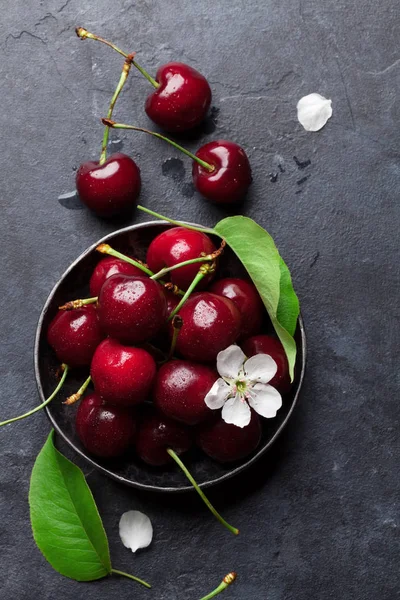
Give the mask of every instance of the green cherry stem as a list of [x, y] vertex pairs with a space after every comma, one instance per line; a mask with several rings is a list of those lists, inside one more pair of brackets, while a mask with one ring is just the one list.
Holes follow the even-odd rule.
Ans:
[[61, 368], [63, 372], [62, 376], [58, 384], [55, 389], [49, 397], [40, 405], [26, 413], [17, 417], [1, 422], [0, 421], [0, 426], [6, 425], [16, 421], [21, 420], [35, 413], [43, 408], [50, 403], [60, 390], [64, 383], [69, 369], [68, 365], [62, 363]]
[[232, 572], [227, 575], [224, 578], [221, 583], [216, 589], [206, 596], [200, 599], [201, 600], [210, 600], [226, 589], [229, 585], [235, 581], [238, 575], [234, 572]]
[[172, 266], [170, 267], [166, 267], [162, 269], [157, 273], [150, 278], [156, 280], [162, 277], [169, 272], [191, 264], [202, 263], [209, 261], [214, 261], [222, 252], [226, 244], [224, 240], [223, 240], [219, 249], [211, 254], [188, 260]]
[[92, 304], [97, 302], [98, 298], [97, 295], [96, 297], [92, 297], [84, 299], [79, 299], [71, 301], [70, 301], [59, 307], [59, 310], [63, 310], [66, 311], [81, 308], [86, 305]]
[[[114, 44], [103, 38], [99, 36], [92, 34], [82, 27], [78, 27], [75, 29], [77, 36], [81, 39], [89, 39], [101, 42], [105, 44], [121, 55], [127, 58], [129, 55], [123, 51]], [[132, 60], [132, 63], [139, 72], [150, 82], [153, 87], [158, 88], [160, 85], [153, 77], [134, 60]]]
[[67, 405], [71, 405], [75, 403], [81, 399], [91, 381], [91, 376], [89, 376], [82, 385], [77, 392], [67, 398], [63, 403], [63, 404]]
[[195, 277], [187, 290], [184, 294], [177, 306], [172, 311], [168, 318], [168, 321], [172, 319], [179, 311], [190, 296], [193, 291], [199, 283], [211, 270], [204, 267], [208, 267], [211, 265], [202, 265], [199, 270], [199, 271]]
[[147, 208], [140, 205], [138, 205], [137, 208], [142, 211], [161, 220], [166, 221], [177, 226], [183, 227], [190, 230], [198, 231], [218, 236], [222, 238], [217, 232], [210, 228], [198, 227], [193, 225], [189, 225], [183, 222], [171, 219]]
[[[107, 244], [100, 244], [96, 249], [98, 252], [112, 256], [116, 257], [135, 266], [151, 277], [153, 278], [154, 274], [150, 269], [140, 262], [133, 259], [117, 251], [111, 247]], [[176, 290], [177, 295], [182, 295], [185, 293], [180, 290]], [[161, 280], [158, 282], [164, 286], [170, 284], [166, 284]]]
[[[134, 54], [131, 54], [126, 57], [120, 79], [111, 100], [107, 114], [107, 118], [111, 119], [113, 112], [115, 104], [126, 82], [133, 62]], [[107, 147], [109, 136], [109, 127], [105, 126], [104, 130], [101, 155], [100, 154], [99, 164], [102, 165], [106, 161], [107, 151]]]
[[183, 320], [179, 315], [175, 315], [172, 319], [173, 334], [172, 337], [170, 349], [167, 357], [164, 362], [165, 362], [169, 361], [172, 357], [174, 353], [179, 333], [183, 325]]
[[167, 451], [170, 456], [181, 469], [194, 488], [211, 512], [217, 519], [220, 523], [226, 527], [229, 531], [236, 535], [239, 535], [239, 530], [229, 525], [217, 511], [210, 502], [184, 464], [177, 455], [172, 449], [168, 448]]
[[111, 574], [113, 574], [126, 577], [135, 581], [139, 583], [149, 589], [151, 588], [151, 585], [143, 580], [139, 578], [125, 572], [115, 569], [111, 568]]
[[214, 166], [199, 158], [194, 154], [175, 142], [161, 134], [155, 132], [144, 128], [139, 127], [115, 122], [107, 118], [103, 118], [102, 121], [104, 125], [117, 129], [132, 130], [145, 133], [162, 140], [168, 143], [183, 153], [196, 162], [209, 172], [213, 172], [216, 168]]

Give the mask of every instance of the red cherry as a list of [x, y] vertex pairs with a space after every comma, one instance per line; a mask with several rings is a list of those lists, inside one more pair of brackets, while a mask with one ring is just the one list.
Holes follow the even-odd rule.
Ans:
[[106, 280], [113, 275], [117, 274], [121, 274], [133, 276], [143, 276], [143, 272], [137, 267], [125, 261], [111, 256], [109, 256], [102, 259], [96, 266], [90, 279], [90, 294], [92, 297], [99, 296], [101, 288]]
[[204, 145], [196, 152], [196, 156], [215, 168], [211, 172], [197, 162], [193, 162], [192, 173], [194, 185], [199, 192], [206, 198], [216, 203], [226, 204], [231, 203], [238, 203], [244, 200], [249, 187], [252, 181], [251, 168], [248, 158], [244, 150], [240, 146], [233, 142], [224, 140], [217, 140]]
[[192, 443], [191, 437], [188, 429], [183, 425], [174, 421], [163, 415], [150, 411], [146, 411], [140, 424], [136, 442], [136, 447], [137, 453], [142, 460], [148, 464], [155, 466], [162, 466], [173, 460], [168, 454], [166, 449], [170, 448], [179, 455], [187, 451], [191, 447]]
[[134, 277], [117, 274], [108, 278], [102, 286], [98, 302], [99, 319], [102, 329], [110, 336], [122, 342], [130, 344], [140, 343], [147, 340], [157, 334], [164, 324], [167, 317], [167, 303], [161, 285], [147, 277]]
[[251, 422], [246, 427], [241, 428], [231, 424], [227, 424], [221, 417], [203, 425], [199, 430], [196, 441], [200, 447], [207, 455], [221, 463], [231, 462], [245, 458], [257, 448], [261, 438], [261, 426], [259, 416], [252, 410]]
[[181, 360], [173, 360], [164, 364], [158, 372], [155, 381], [153, 396], [155, 405], [167, 416], [189, 425], [195, 425], [209, 417], [212, 413], [203, 400], [219, 376], [215, 370], [207, 366], [192, 362]]
[[214, 283], [209, 289], [210, 292], [226, 297], [232, 300], [239, 310], [242, 318], [241, 323], [241, 338], [248, 337], [259, 332], [261, 328], [264, 311], [264, 306], [256, 288], [252, 283], [243, 279], [235, 278], [225, 278]]
[[291, 386], [288, 363], [286, 355], [282, 345], [279, 340], [267, 335], [256, 335], [243, 342], [242, 347], [244, 353], [249, 357], [259, 354], [268, 354], [273, 358], [277, 365], [277, 372], [273, 378], [269, 383], [276, 388], [282, 393], [286, 393], [290, 390]]
[[[166, 267], [171, 267], [179, 263], [199, 257], [202, 255], [209, 255], [216, 251], [216, 247], [208, 236], [201, 232], [187, 229], [183, 227], [173, 227], [158, 235], [151, 243], [148, 249], [147, 256], [147, 263], [149, 267], [153, 272], [157, 272]], [[195, 263], [175, 270], [170, 273], [171, 282], [183, 290], [187, 289], [195, 277], [199, 270], [201, 263]], [[210, 274], [204, 277], [196, 289], [204, 289], [211, 281], [213, 274]]]
[[76, 431], [82, 443], [90, 453], [100, 457], [114, 457], [123, 454], [133, 443], [136, 430], [136, 424], [133, 416], [130, 411], [119, 407], [105, 405], [97, 394], [93, 393], [83, 398], [79, 406], [76, 416]]
[[215, 360], [219, 352], [235, 342], [240, 332], [241, 316], [234, 303], [227, 298], [207, 292], [200, 292], [192, 295], [186, 302], [178, 313], [182, 318], [183, 324], [177, 339], [176, 349], [181, 355], [188, 359], [201, 362], [209, 362]]
[[120, 153], [116, 153], [109, 156], [103, 164], [93, 161], [84, 162], [79, 168], [76, 175], [76, 186], [80, 198], [87, 207], [101, 217], [110, 217], [124, 213], [132, 209], [137, 203], [141, 185], [140, 171], [135, 162], [127, 155]]
[[48, 327], [47, 338], [48, 342], [55, 352], [61, 363], [67, 364], [71, 367], [79, 367], [89, 365], [96, 348], [105, 337], [101, 330], [98, 318], [98, 314], [94, 305], [88, 305], [81, 308], [69, 311], [59, 311]]
[[156, 372], [156, 365], [154, 359], [146, 350], [123, 345], [113, 339], [106, 339], [97, 348], [92, 360], [90, 373], [96, 391], [103, 400], [111, 404], [127, 406], [143, 402], [148, 397]]
[[150, 119], [165, 130], [173, 132], [183, 131], [193, 128], [203, 120], [209, 108], [211, 101], [211, 89], [205, 77], [188, 65], [177, 62], [172, 62], [164, 65], [159, 68], [156, 75], [156, 81], [161, 85], [146, 99], [145, 110]]

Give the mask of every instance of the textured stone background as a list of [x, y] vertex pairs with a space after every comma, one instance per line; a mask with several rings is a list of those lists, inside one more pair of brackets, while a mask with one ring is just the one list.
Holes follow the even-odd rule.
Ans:
[[[59, 576], [43, 559], [31, 537], [27, 500], [29, 474], [50, 427], [44, 413], [0, 431], [0, 597], [6, 599], [110, 599], [198, 600], [232, 568], [239, 572], [238, 582], [224, 594], [233, 600], [399, 599], [399, 503], [399, 241], [399, 10], [397, 0], [357, 0], [208, 1], [42, 0], [34, 2], [1, 0], [2, 10], [0, 79], [2, 150], [1, 237], [2, 276], [1, 295], [2, 351], [0, 356], [1, 418], [15, 415], [38, 403], [31, 359], [36, 322], [47, 295], [68, 264], [90, 244], [114, 228], [71, 203], [58, 203], [58, 195], [74, 189], [74, 172], [81, 161], [99, 156], [102, 131], [98, 118], [103, 115], [120, 73], [121, 59], [105, 46], [75, 38], [74, 25], [83, 25], [138, 53], [141, 62], [154, 73], [158, 65], [170, 60], [185, 60], [202, 71], [212, 84], [214, 109], [203, 136], [188, 143], [193, 149], [216, 136], [235, 139], [248, 150], [255, 178], [245, 211], [271, 231], [291, 268], [302, 305], [309, 341], [309, 362], [304, 394], [287, 432], [266, 460], [241, 479], [209, 494], [228, 519], [242, 529], [237, 540], [218, 526], [196, 498], [154, 496], [127, 490], [91, 471], [88, 477], [108, 533], [114, 565], [150, 580], [155, 586], [151, 593], [126, 580], [115, 579], [82, 585]], [[211, 225], [227, 213], [204, 202], [190, 187], [190, 164], [165, 145], [138, 133], [113, 135], [112, 147], [130, 153], [140, 164], [143, 180], [142, 203], [170, 215]], [[121, 512], [134, 507], [144, 510], [154, 520], [155, 536], [152, 548], [134, 556], [121, 546], [116, 529]], [[306, 133], [296, 121], [296, 101], [313, 90], [332, 98], [334, 116], [321, 133]], [[116, 111], [121, 120], [148, 125], [142, 106], [150, 86], [135, 71]], [[301, 170], [295, 160], [312, 162]]]

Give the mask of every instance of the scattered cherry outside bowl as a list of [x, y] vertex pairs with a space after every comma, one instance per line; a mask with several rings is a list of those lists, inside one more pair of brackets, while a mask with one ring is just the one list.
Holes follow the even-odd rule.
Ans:
[[[56, 314], [60, 305], [70, 299], [87, 297], [89, 293], [89, 280], [95, 266], [104, 256], [95, 251], [99, 244], [106, 243], [121, 252], [145, 261], [147, 248], [157, 235], [172, 226], [164, 221], [153, 221], [127, 227], [106, 236], [88, 248], [70, 265], [51, 292], [40, 315], [35, 342], [35, 373], [40, 397], [43, 402], [54, 389], [59, 362], [47, 342], [47, 331], [49, 324]], [[160, 469], [151, 467], [143, 462], [133, 453], [117, 459], [101, 459], [89, 454], [80, 441], [76, 432], [75, 421], [78, 405], [66, 406], [62, 401], [77, 390], [87, 376], [87, 370], [73, 369], [68, 375], [61, 392], [45, 409], [54, 428], [69, 445], [91, 465], [113, 479], [132, 487], [161, 492], [180, 492], [194, 489], [174, 463]], [[185, 463], [201, 488], [205, 488], [223, 481], [245, 470], [266, 452], [284, 429], [297, 403], [305, 372], [306, 350], [306, 339], [303, 321], [300, 315], [295, 337], [297, 348], [297, 356], [294, 382], [289, 393], [283, 397], [283, 405], [274, 419], [262, 419], [262, 436], [260, 444], [251, 455], [240, 461], [224, 465], [214, 461], [197, 449], [185, 454]], [[246, 276], [244, 267], [230, 249], [226, 248], [219, 260], [218, 278]], [[272, 329], [264, 333], [272, 333]]]

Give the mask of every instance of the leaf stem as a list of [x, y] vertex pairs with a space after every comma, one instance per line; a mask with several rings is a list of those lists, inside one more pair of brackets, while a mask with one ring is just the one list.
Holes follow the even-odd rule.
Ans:
[[16, 421], [21, 420], [35, 413], [49, 404], [58, 393], [63, 385], [67, 375], [69, 368], [67, 364], [62, 364], [61, 366], [63, 373], [61, 378], [55, 389], [49, 397], [40, 405], [26, 413], [17, 417], [1, 422], [0, 421], [0, 426], [6, 425]]
[[212, 505], [206, 496], [190, 473], [184, 464], [177, 455], [172, 449], [168, 448], [167, 452], [180, 468], [193, 486], [198, 494], [214, 516], [216, 517], [218, 521], [234, 534], [237, 535], [239, 534], [239, 529], [235, 528], [228, 524]]
[[201, 159], [183, 147], [172, 140], [163, 135], [150, 130], [144, 128], [115, 122], [108, 119], [102, 119], [103, 124], [116, 129], [132, 130], [145, 133], [162, 140], [168, 143], [183, 153], [196, 162], [209, 172], [211, 173], [215, 171], [215, 167], [209, 163]]
[[151, 588], [151, 585], [143, 580], [139, 578], [125, 572], [112, 568], [111, 571], [112, 574], [123, 576], [133, 580], [139, 583], [149, 589]]
[[[103, 38], [99, 36], [92, 34], [82, 27], [77, 27], [75, 30], [78, 37], [82, 39], [90, 39], [101, 42], [105, 44], [121, 55], [127, 58], [129, 55], [123, 51], [114, 44]], [[132, 63], [139, 72], [157, 89], [160, 85], [148, 72], [139, 65], [136, 61], [132, 60]]]
[[[134, 54], [131, 54], [126, 57], [120, 79], [111, 100], [107, 114], [107, 118], [111, 120], [115, 104], [126, 82], [133, 62]], [[105, 125], [103, 137], [102, 148], [99, 163], [101, 166], [106, 161], [108, 140], [110, 128]]]
[[92, 297], [84, 299], [79, 299], [67, 302], [67, 303], [59, 307], [59, 310], [62, 310], [67, 311], [76, 309], [81, 308], [86, 305], [92, 304], [97, 302], [98, 298], [97, 295], [96, 297]]
[[217, 232], [210, 228], [206, 228], [189, 225], [183, 222], [177, 221], [169, 218], [147, 208], [140, 205], [136, 207], [143, 212], [144, 212], [159, 219], [164, 220], [172, 224], [192, 230], [210, 234], [215, 235], [221, 238], [223, 237]]
[[71, 405], [75, 403], [80, 400], [82, 396], [85, 392], [87, 388], [91, 381], [91, 376], [89, 376], [82, 385], [77, 392], [67, 398], [63, 403], [63, 404], [67, 405]]
[[216, 589], [206, 596], [200, 599], [203, 600], [210, 600], [226, 589], [228, 586], [236, 580], [237, 576], [235, 572], [232, 572], [227, 575], [226, 575], [221, 583]]
[[210, 270], [203, 269], [204, 264], [200, 269], [182, 298], [178, 304], [173, 310], [169, 316], [168, 321], [172, 319], [177, 314], [189, 297], [190, 295], [199, 283]]

